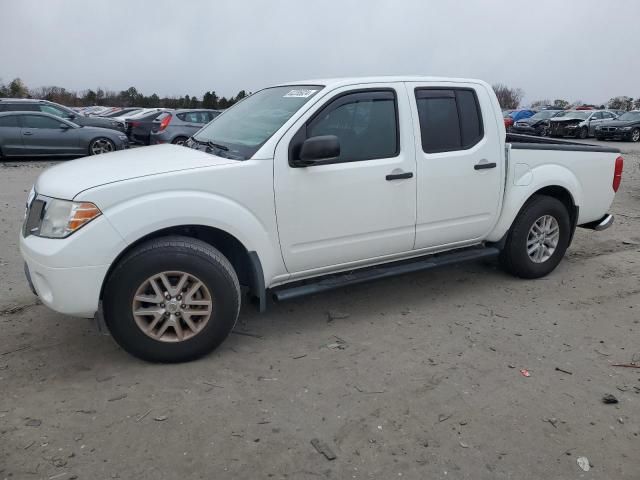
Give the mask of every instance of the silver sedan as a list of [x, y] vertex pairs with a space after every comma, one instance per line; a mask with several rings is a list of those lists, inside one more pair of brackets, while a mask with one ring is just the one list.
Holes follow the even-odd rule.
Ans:
[[15, 156], [81, 156], [101, 154], [123, 149], [129, 146], [128, 140], [125, 134], [112, 129], [86, 126], [80, 126], [70, 121], [46, 113], [36, 112], [17, 111], [0, 113], [0, 156], [6, 157]]

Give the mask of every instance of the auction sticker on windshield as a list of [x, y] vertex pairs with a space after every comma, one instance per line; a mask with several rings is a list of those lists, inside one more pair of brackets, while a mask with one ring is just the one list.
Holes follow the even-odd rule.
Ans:
[[317, 92], [317, 90], [301, 89], [295, 89], [288, 92], [288, 93], [283, 96], [283, 98], [295, 97], [300, 98], [306, 98], [311, 96], [312, 95]]

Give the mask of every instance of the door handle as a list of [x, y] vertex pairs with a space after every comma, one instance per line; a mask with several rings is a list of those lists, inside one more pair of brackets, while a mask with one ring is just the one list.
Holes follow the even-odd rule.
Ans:
[[490, 169], [494, 168], [498, 165], [494, 162], [485, 162], [487, 161], [474, 165], [474, 170]]
[[25, 131], [27, 132], [23, 132], [23, 135], [28, 136], [33, 135], [33, 133], [29, 131]]
[[413, 172], [402, 172], [404, 173], [390, 174], [386, 175], [386, 180], [389, 181], [397, 180], [402, 179], [408, 179], [413, 177]]

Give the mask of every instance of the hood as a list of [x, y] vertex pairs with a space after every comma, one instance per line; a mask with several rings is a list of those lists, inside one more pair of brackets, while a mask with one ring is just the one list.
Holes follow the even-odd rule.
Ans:
[[35, 186], [36, 191], [43, 195], [63, 199], [72, 199], [79, 193], [92, 187], [146, 176], [162, 174], [176, 171], [208, 167], [237, 162], [234, 160], [218, 157], [211, 154], [172, 144], [161, 145], [124, 150], [65, 162], [48, 169], [40, 175]]
[[551, 122], [578, 122], [578, 123], [586, 121], [586, 119], [578, 117], [574, 117], [569, 115], [561, 117], [553, 118], [550, 119]]

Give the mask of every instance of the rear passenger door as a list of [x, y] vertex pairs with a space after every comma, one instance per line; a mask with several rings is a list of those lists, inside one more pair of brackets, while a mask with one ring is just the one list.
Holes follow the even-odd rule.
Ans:
[[416, 142], [417, 178], [417, 200], [416, 249], [469, 244], [479, 242], [488, 234], [495, 224], [501, 203], [504, 176], [503, 145], [493, 112], [495, 108], [486, 90], [480, 85], [458, 85], [445, 84], [436, 87], [430, 84], [408, 83], [414, 122]]
[[24, 152], [24, 147], [22, 141], [21, 129], [16, 115], [9, 115], [5, 116], [0, 116], [0, 152], [4, 155], [22, 155]]

